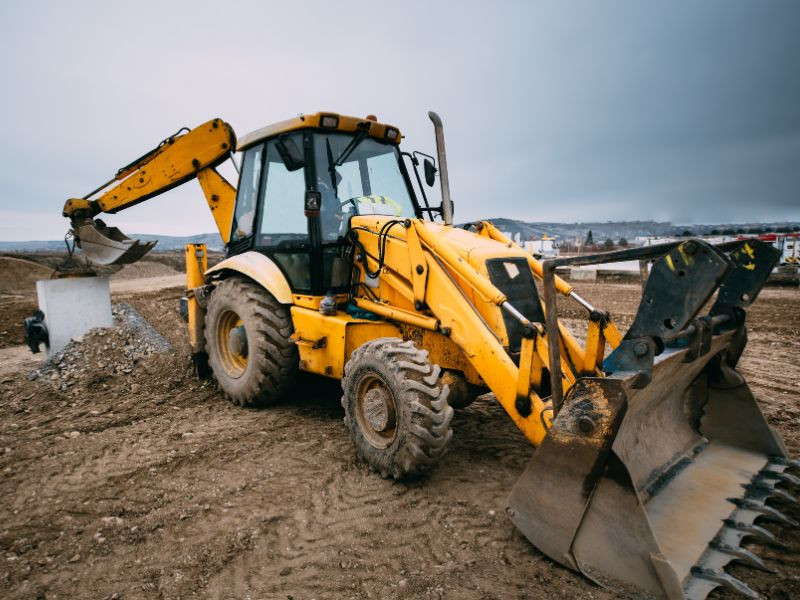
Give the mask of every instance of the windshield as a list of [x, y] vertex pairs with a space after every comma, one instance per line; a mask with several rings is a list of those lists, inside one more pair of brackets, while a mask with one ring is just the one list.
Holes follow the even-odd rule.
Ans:
[[416, 217], [414, 206], [400, 167], [398, 149], [393, 145], [385, 144], [367, 136], [345, 154], [341, 166], [334, 165], [354, 139], [352, 135], [334, 133], [329, 134], [315, 134], [314, 149], [316, 157], [317, 187], [322, 196], [321, 217], [323, 240], [333, 240], [345, 234], [349, 218], [356, 215], [375, 214], [401, 218]]

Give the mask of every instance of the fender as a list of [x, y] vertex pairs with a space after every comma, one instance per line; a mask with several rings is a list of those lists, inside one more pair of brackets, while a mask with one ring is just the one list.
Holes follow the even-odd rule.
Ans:
[[207, 278], [211, 275], [225, 271], [234, 271], [240, 273], [257, 282], [272, 295], [280, 304], [293, 304], [292, 292], [287, 279], [276, 264], [269, 257], [254, 251], [249, 251], [226, 259], [204, 272]]

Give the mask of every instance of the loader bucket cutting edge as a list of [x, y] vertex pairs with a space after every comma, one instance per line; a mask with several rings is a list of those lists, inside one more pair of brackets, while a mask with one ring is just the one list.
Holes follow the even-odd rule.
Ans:
[[121, 265], [128, 264], [138, 261], [156, 245], [157, 241], [143, 242], [126, 237], [118, 228], [107, 226], [100, 220], [79, 225], [74, 230], [75, 237], [80, 248], [91, 261], [99, 265]]
[[[781, 441], [766, 423], [746, 382], [728, 390], [724, 372], [717, 363], [734, 332], [715, 337], [712, 352], [688, 365], [683, 362], [687, 349], [668, 350], [655, 362], [651, 384], [642, 390], [632, 389], [626, 377], [582, 378], [552, 425], [551, 430], [510, 494], [507, 511], [513, 522], [532, 543], [555, 560], [620, 593], [633, 597], [702, 599], [719, 585], [756, 598], [751, 589], [722, 570], [733, 560], [764, 568], [759, 559], [740, 546], [745, 537], [767, 539], [769, 534], [754, 524], [759, 517], [792, 522], [764, 503], [768, 497], [787, 494], [776, 484], [794, 478], [784, 472], [790, 465]], [[686, 413], [686, 406], [697, 406], [705, 400], [699, 434], [692, 426], [692, 415]], [[598, 426], [588, 434], [577, 425], [588, 414]]]
[[800, 480], [787, 471], [800, 468], [799, 462], [790, 460], [782, 441], [767, 423], [747, 383], [734, 368], [747, 339], [743, 325], [714, 332], [704, 353], [699, 355], [688, 345], [672, 344], [653, 360], [649, 382], [642, 387], [640, 374], [634, 371], [618, 372], [605, 377], [580, 378], [553, 421], [550, 430], [510, 493], [507, 503], [507, 515], [531, 543], [554, 560], [623, 595], [635, 598], [677, 598], [702, 599], [719, 586], [751, 598], [759, 597], [755, 591], [723, 570], [733, 560], [761, 569], [770, 570], [756, 555], [741, 546], [746, 538], [776, 544], [772, 535], [755, 522], [761, 518], [794, 526], [793, 521], [765, 503], [774, 496], [797, 502], [779, 483], [800, 484]]

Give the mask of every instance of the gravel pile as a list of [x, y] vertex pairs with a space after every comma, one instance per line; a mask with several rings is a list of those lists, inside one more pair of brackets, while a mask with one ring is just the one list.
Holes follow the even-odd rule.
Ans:
[[170, 351], [172, 346], [134, 309], [129, 304], [119, 303], [112, 306], [115, 327], [94, 329], [83, 336], [75, 338], [63, 349], [48, 359], [39, 367], [30, 373], [28, 378], [32, 380], [40, 379], [49, 382], [54, 388], [64, 390], [81, 383], [89, 385], [101, 375], [112, 376], [133, 374], [139, 362], [150, 356]]
[[110, 277], [113, 280], [123, 279], [123, 280], [178, 275], [180, 272], [162, 263], [148, 260], [141, 260], [125, 266]]

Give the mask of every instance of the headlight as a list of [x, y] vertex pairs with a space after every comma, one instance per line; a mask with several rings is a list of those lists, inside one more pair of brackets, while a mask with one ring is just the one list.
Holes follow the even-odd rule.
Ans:
[[339, 121], [339, 117], [335, 115], [322, 115], [320, 121], [320, 126], [324, 128], [329, 128], [334, 129], [338, 127]]

